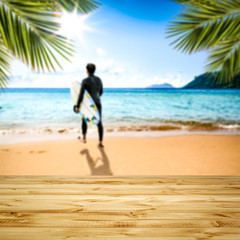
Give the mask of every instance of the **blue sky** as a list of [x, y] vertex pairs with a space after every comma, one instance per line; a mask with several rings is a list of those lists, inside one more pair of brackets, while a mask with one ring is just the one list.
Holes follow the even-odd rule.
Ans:
[[66, 27], [70, 31], [64, 33], [70, 35], [75, 40], [76, 52], [70, 63], [60, 60], [64, 68], [56, 73], [44, 74], [36, 74], [19, 62], [15, 60], [12, 70], [12, 80], [9, 87], [69, 87], [72, 81], [77, 79], [80, 81], [86, 76], [85, 67], [88, 62], [96, 63], [97, 69], [96, 75], [102, 78], [105, 87], [145, 87], [154, 84], [159, 84], [167, 82], [176, 87], [182, 87], [196, 76], [203, 73], [207, 54], [204, 52], [188, 55], [182, 53], [175, 50], [170, 45], [172, 40], [166, 38], [166, 28], [168, 24], [174, 18], [183, 6], [169, 0], [124, 0], [120, 1], [116, 0], [100, 0], [102, 6], [95, 12], [85, 17], [84, 21], [74, 20], [74, 23], [65, 21]]

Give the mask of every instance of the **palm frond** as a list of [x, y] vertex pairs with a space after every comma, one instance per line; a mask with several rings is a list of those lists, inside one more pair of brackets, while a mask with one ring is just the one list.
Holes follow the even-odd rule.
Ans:
[[240, 36], [235, 39], [226, 41], [221, 44], [221, 45], [217, 46], [210, 51], [210, 54], [208, 60], [207, 70], [212, 72], [215, 71], [219, 71], [219, 74], [216, 76], [218, 80], [224, 79], [228, 81], [230, 80], [229, 75], [232, 76], [231, 78], [236, 76], [240, 71]]
[[230, 0], [227, 6], [223, 1], [221, 2], [217, 1], [211, 5], [201, 5], [200, 7], [192, 6], [186, 6], [183, 11], [176, 19], [177, 20], [171, 22], [167, 29], [167, 37], [177, 37], [177, 39], [171, 43], [178, 49], [186, 53], [190, 53], [195, 52], [201, 50], [208, 49], [217, 45], [221, 41], [230, 38], [240, 31], [240, 0], [237, 4], [232, 0]]
[[54, 1], [56, 2], [62, 7], [66, 10], [68, 11], [72, 11], [76, 9], [77, 11], [77, 12], [86, 14], [87, 13], [91, 12], [96, 9], [100, 6], [100, 3], [97, 2], [93, 0], [57, 0], [59, 1]]
[[188, 4], [198, 6], [203, 5], [207, 5], [205, 4], [211, 5], [212, 3], [213, 2], [217, 0], [173, 0], [174, 2], [182, 4]]
[[[235, 43], [240, 41], [240, 1], [238, 0], [173, 0], [176, 2], [185, 4], [182, 12], [169, 25], [167, 29], [167, 38], [176, 38], [171, 44], [177, 49], [185, 53], [190, 53], [205, 50], [212, 49], [207, 67], [207, 70], [221, 71], [219, 75], [221, 78], [230, 79], [238, 72], [240, 71], [237, 67], [238, 59], [236, 59], [240, 54], [240, 48]], [[234, 47], [230, 44], [234, 43]]]
[[2, 40], [0, 38], [0, 88], [2, 89], [6, 87], [9, 79], [10, 69], [11, 60], [12, 60], [11, 54], [7, 51], [6, 47], [2, 44]]
[[8, 0], [3, 0], [4, 4], [0, 4], [0, 26], [3, 43], [12, 53], [15, 56], [27, 64], [31, 66], [33, 70], [43, 71], [48, 70], [56, 70], [55, 65], [61, 66], [58, 60], [52, 56], [55, 54], [53, 48], [65, 58], [69, 61], [68, 57], [72, 55], [73, 51], [72, 44], [64, 37], [58, 34], [59, 24], [55, 19], [54, 12], [48, 11], [45, 10], [44, 1], [31, 2], [30, 6], [28, 0], [20, 3], [19, 1], [17, 10]]
[[91, 12], [97, 9], [101, 4], [98, 2], [94, 0], [24, 0], [26, 1], [20, 0], [1, 0], [1, 2], [6, 4], [11, 5], [11, 6], [13, 10], [18, 10], [22, 5], [24, 2], [24, 5], [30, 7], [28, 8], [34, 7], [34, 8], [38, 7], [40, 9], [38, 10], [43, 10], [43, 6], [44, 10], [59, 11], [65, 10], [66, 11], [71, 12], [75, 10], [79, 13], [86, 14]]
[[12, 56], [16, 57], [28, 65], [32, 67], [33, 70], [42, 71], [55, 71], [57, 66], [61, 68], [58, 56], [61, 56], [70, 62], [69, 57], [74, 53], [73, 43], [65, 37], [59, 34], [58, 33], [60, 26], [56, 12], [64, 10], [67, 11], [76, 11], [83, 14], [88, 13], [98, 8], [100, 4], [94, 0], [13, 0], [0, 0], [0, 35], [1, 39], [0, 60], [0, 87], [6, 86], [10, 67], [10, 61]]

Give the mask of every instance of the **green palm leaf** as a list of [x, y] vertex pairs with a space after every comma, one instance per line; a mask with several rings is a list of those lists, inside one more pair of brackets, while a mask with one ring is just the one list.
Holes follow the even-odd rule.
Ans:
[[5, 46], [2, 44], [2, 40], [0, 37], [0, 88], [5, 88], [7, 86], [8, 80], [8, 76], [10, 73], [10, 65], [12, 58], [10, 54], [7, 50]]
[[[207, 0], [203, 1], [197, 0], [174, 0], [177, 2], [186, 4], [185, 7], [180, 15], [176, 17], [176, 21], [171, 22], [167, 29], [167, 37], [171, 38], [172, 37], [176, 38], [171, 44], [178, 50], [180, 50], [185, 53], [190, 53], [203, 50], [212, 49], [208, 61], [207, 70], [217, 71], [221, 71], [220, 76], [230, 80], [239, 71], [238, 62], [236, 51], [240, 51], [239, 45], [235, 43], [240, 40], [240, 1], [236, 0], [213, 0], [209, 1]], [[235, 44], [231, 47], [231, 43]]]
[[240, 71], [240, 50], [239, 52], [240, 46], [240, 36], [239, 36], [235, 39], [226, 41], [217, 46], [210, 51], [210, 54], [208, 60], [207, 70], [212, 72], [216, 70], [221, 70], [217, 76], [220, 81], [223, 79], [229, 80], [229, 75], [233, 77], [235, 77]]
[[56, 71], [56, 66], [62, 68], [58, 60], [59, 55], [69, 61], [69, 57], [74, 53], [73, 43], [66, 38], [58, 33], [60, 26], [56, 12], [65, 10], [70, 11], [76, 10], [80, 13], [87, 13], [97, 8], [99, 4], [93, 0], [58, 0], [60, 1], [50, 0], [0, 0], [0, 30], [1, 42], [4, 46], [4, 50], [0, 52], [1, 56], [0, 60], [1, 72], [0, 79], [1, 87], [6, 86], [7, 77], [9, 72], [9, 63], [11, 59], [6, 62], [2, 60], [7, 49], [9, 50], [8, 55], [10, 53], [28, 65], [32, 67], [33, 70], [42, 71]]
[[17, 13], [11, 10], [11, 5], [0, 5], [0, 11], [1, 27], [4, 29], [8, 29], [8, 31], [2, 31], [2, 37], [5, 45], [12, 53], [15, 56], [32, 67], [33, 70], [43, 71], [47, 68], [49, 70], [55, 70], [54, 63], [60, 66], [59, 62], [54, 57], [53, 51], [50, 50], [50, 46], [61, 53], [63, 53], [67, 56], [70, 56], [73, 51], [67, 41], [67, 39], [59, 35], [53, 35], [58, 29], [58, 23], [53, 20], [54, 16], [54, 13], [44, 11], [38, 12], [39, 8], [41, 4], [37, 4], [35, 9], [32, 5], [32, 9], [24, 3], [19, 6]]
[[50, 1], [53, 2], [57, 3], [57, 4], [54, 8], [58, 9], [60, 5], [60, 10], [61, 8], [61, 7], [68, 11], [72, 11], [76, 8], [79, 13], [85, 13], [85, 14], [90, 12], [98, 8], [100, 4], [97, 2], [93, 0], [60, 0], [56, 1]]

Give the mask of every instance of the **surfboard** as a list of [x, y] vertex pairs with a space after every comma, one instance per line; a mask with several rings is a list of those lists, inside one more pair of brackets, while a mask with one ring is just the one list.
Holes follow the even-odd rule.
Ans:
[[[80, 113], [83, 117], [86, 123], [87, 122], [92, 123], [96, 125], [99, 123], [100, 119], [100, 115], [96, 105], [90, 94], [89, 94], [87, 90], [84, 90], [84, 94], [83, 99], [80, 105]], [[81, 86], [80, 82], [76, 81], [73, 81], [71, 85], [71, 90], [70, 88], [71, 95], [74, 105], [77, 105], [77, 103], [81, 88]]]

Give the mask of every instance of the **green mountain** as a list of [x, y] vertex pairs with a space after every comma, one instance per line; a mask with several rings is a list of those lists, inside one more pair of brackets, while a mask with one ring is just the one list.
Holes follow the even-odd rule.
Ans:
[[203, 74], [198, 76], [192, 81], [182, 88], [187, 89], [202, 89], [221, 88], [240, 88], [240, 74], [239, 74], [230, 81], [225, 81], [219, 82], [215, 80], [215, 76], [216, 74], [205, 73]]

